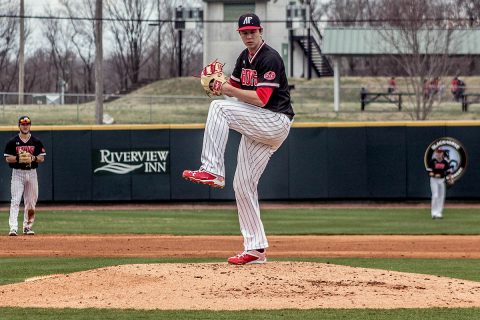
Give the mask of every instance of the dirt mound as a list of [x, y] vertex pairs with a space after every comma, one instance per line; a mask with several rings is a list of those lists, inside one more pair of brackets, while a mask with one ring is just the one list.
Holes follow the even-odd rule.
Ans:
[[426, 275], [395, 272], [318, 263], [298, 262], [270, 262], [264, 265], [232, 266], [225, 263], [179, 264], [140, 264], [116, 266], [68, 274], [33, 278], [23, 283], [0, 286], [0, 306], [63, 308], [120, 308], [173, 310], [178, 309], [240, 310], [245, 309], [271, 309], [294, 308], [298, 309], [321, 308], [411, 308], [446, 307], [480, 307], [480, 284], [476, 282]]

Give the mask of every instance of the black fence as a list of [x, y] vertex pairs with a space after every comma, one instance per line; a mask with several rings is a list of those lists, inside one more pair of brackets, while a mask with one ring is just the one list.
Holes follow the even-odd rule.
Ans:
[[[294, 127], [285, 143], [273, 156], [259, 184], [260, 198], [265, 200], [352, 199], [369, 200], [392, 199], [402, 200], [415, 199], [426, 199], [430, 197], [429, 180], [425, 171], [423, 159], [426, 148], [435, 139], [445, 136], [456, 138], [464, 144], [468, 154], [467, 172], [446, 195], [450, 198], [465, 199], [480, 199], [480, 171], [476, 168], [480, 160], [480, 124], [458, 126], [451, 124], [436, 126], [422, 126], [418, 121], [404, 124], [346, 125], [307, 127]], [[199, 167], [203, 135], [202, 128], [138, 127], [126, 129], [117, 129], [113, 127], [89, 127], [72, 130], [64, 130], [60, 127], [33, 133], [45, 143], [47, 153], [46, 160], [38, 169], [41, 201], [71, 202], [114, 201], [171, 201], [234, 200], [232, 184], [240, 135], [231, 131], [225, 157], [226, 171], [226, 189], [219, 190], [187, 182], [180, 177], [184, 169], [195, 169]], [[5, 162], [0, 168], [0, 201], [8, 202], [10, 198], [10, 169]], [[13, 131], [0, 131], [0, 136], [4, 142], [17, 133]]]

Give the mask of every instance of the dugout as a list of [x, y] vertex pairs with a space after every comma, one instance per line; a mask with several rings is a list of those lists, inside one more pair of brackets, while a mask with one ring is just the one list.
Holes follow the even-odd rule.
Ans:
[[[480, 170], [475, 170], [480, 158], [480, 121], [437, 121], [413, 122], [313, 123], [296, 123], [284, 144], [273, 156], [259, 184], [259, 192], [261, 200], [413, 200], [430, 198], [429, 180], [425, 170], [423, 160], [426, 149], [431, 142], [440, 137], [449, 136], [462, 142], [468, 154], [467, 172], [447, 194], [450, 199], [480, 199]], [[38, 169], [40, 189], [39, 201], [72, 202], [179, 201], [209, 201], [234, 200], [232, 181], [235, 169], [237, 148], [240, 140], [240, 134], [231, 131], [225, 157], [226, 167], [226, 187], [222, 191], [184, 181], [181, 176], [183, 169], [195, 169], [199, 167], [203, 136], [203, 125], [123, 125], [95, 126], [32, 126], [33, 133], [43, 141], [47, 151], [46, 161]], [[10, 202], [10, 169], [5, 162], [0, 168], [0, 201]], [[17, 132], [15, 127], [0, 127], [0, 137], [5, 143]]]

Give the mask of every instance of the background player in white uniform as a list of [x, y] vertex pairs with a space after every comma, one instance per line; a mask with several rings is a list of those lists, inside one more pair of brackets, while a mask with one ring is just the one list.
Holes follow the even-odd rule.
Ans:
[[446, 178], [450, 172], [450, 164], [445, 158], [445, 151], [439, 148], [435, 150], [435, 151], [427, 169], [430, 177], [430, 183], [432, 196], [431, 201], [431, 213], [432, 219], [443, 219], [443, 210], [446, 192]]
[[238, 99], [238, 101], [228, 100], [216, 100], [211, 103], [205, 128], [200, 171], [184, 170], [183, 177], [191, 181], [221, 188], [225, 185], [224, 154], [230, 128], [242, 134], [237, 159], [237, 166], [233, 182], [241, 231], [244, 238], [244, 252], [227, 259], [230, 264], [239, 264], [264, 263], [266, 259], [266, 250], [268, 243], [260, 215], [257, 187], [261, 176], [270, 158], [288, 136], [294, 113], [291, 105], [288, 84], [283, 61], [279, 54], [263, 41], [260, 20], [255, 14], [247, 14], [240, 17], [238, 31], [246, 48], [239, 56], [229, 81], [222, 86], [222, 93]]
[[[4, 154], [6, 161], [12, 169], [11, 188], [11, 201], [9, 221], [10, 229], [9, 236], [16, 236], [18, 229], [18, 217], [20, 204], [23, 194], [24, 202], [24, 210], [23, 233], [27, 235], [34, 235], [32, 228], [35, 217], [35, 208], [38, 197], [38, 182], [36, 169], [39, 163], [44, 163], [45, 149], [41, 141], [32, 136], [30, 131], [31, 125], [31, 119], [27, 116], [21, 116], [18, 123], [20, 133], [7, 142]], [[19, 163], [19, 153], [23, 151], [27, 152], [31, 158], [31, 164]]]

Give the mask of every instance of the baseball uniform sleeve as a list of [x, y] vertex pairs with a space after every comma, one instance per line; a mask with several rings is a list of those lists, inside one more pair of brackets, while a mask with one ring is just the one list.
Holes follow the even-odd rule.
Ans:
[[256, 93], [260, 100], [265, 104], [267, 104], [273, 92], [273, 88], [264, 86], [263, 86], [256, 89]]
[[42, 142], [39, 140], [36, 141], [36, 142], [34, 154], [35, 156], [42, 155], [42, 156], [46, 155], [46, 151], [44, 147]]
[[280, 73], [282, 69], [281, 62], [279, 59], [272, 58], [272, 55], [267, 59], [263, 59], [261, 63], [259, 63], [259, 67], [257, 71], [258, 81], [257, 88], [262, 87], [269, 87], [274, 89], [280, 87]]
[[16, 151], [15, 145], [13, 141], [11, 139], [6, 145], [4, 152], [4, 156], [15, 156], [17, 154]]

